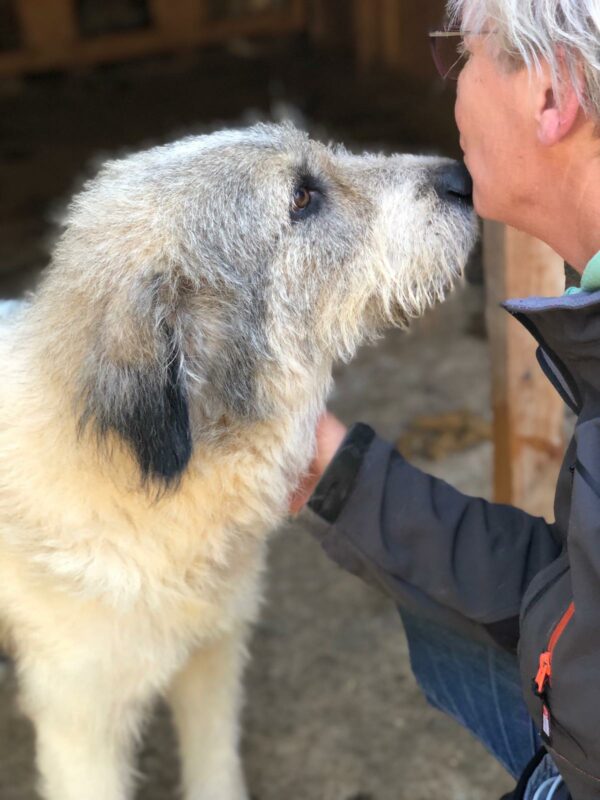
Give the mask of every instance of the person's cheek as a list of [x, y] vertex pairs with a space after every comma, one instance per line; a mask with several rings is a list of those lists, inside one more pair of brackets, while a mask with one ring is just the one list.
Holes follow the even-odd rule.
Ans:
[[457, 86], [456, 98], [455, 102], [454, 111], [455, 121], [460, 134], [462, 140], [462, 109], [460, 89], [461, 79], [460, 77]]
[[460, 145], [466, 155], [466, 150], [469, 137], [469, 113], [467, 99], [468, 101], [468, 83], [465, 87], [465, 82], [463, 76], [464, 72], [459, 78], [457, 89], [454, 113], [456, 125], [460, 135]]

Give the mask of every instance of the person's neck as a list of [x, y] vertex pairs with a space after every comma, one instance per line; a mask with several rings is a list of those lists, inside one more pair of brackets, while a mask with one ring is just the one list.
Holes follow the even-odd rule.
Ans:
[[588, 263], [600, 250], [600, 139], [595, 139], [592, 144], [595, 149], [588, 143], [586, 148], [573, 148], [564, 152], [561, 157], [553, 160], [546, 172], [542, 195], [544, 199], [538, 209], [537, 220], [531, 232], [547, 243], [578, 272], [582, 273]]

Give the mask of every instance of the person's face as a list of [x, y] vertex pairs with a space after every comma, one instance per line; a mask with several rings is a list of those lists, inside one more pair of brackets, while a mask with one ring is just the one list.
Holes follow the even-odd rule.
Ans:
[[455, 114], [466, 165], [473, 177], [475, 209], [480, 216], [512, 224], [521, 222], [536, 188], [536, 149], [537, 142], [535, 120], [531, 113], [531, 87], [527, 69], [510, 70], [497, 63], [490, 52], [490, 44], [484, 35], [466, 36], [465, 43], [469, 58], [459, 78]]

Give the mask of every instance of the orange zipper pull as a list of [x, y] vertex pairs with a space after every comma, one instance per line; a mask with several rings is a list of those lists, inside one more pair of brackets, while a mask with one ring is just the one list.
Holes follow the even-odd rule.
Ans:
[[551, 664], [551, 651], [547, 651], [540, 654], [539, 667], [534, 682], [535, 689], [538, 696], [542, 696], [545, 690], [546, 686], [550, 681], [552, 669]]
[[542, 697], [548, 684], [549, 684], [552, 676], [552, 660], [554, 651], [565, 629], [571, 620], [575, 612], [575, 605], [572, 601], [554, 629], [550, 638], [547, 651], [542, 652], [539, 658], [539, 668], [533, 683], [534, 690], [538, 696]]

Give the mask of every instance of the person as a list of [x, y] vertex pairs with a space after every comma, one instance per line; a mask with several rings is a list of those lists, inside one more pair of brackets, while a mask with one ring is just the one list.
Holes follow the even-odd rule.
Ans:
[[[291, 502], [293, 512], [307, 504], [319, 522], [317, 534], [327, 554], [345, 569], [379, 586], [397, 602], [407, 634], [413, 670], [429, 701], [470, 729], [518, 780], [512, 800], [599, 800], [600, 788], [600, 512], [600, 0], [449, 0], [449, 26], [432, 35], [437, 63], [444, 75], [459, 70], [455, 112], [465, 163], [472, 176], [474, 209], [483, 217], [506, 223], [545, 241], [582, 275], [580, 289], [558, 297], [508, 301], [505, 308], [527, 327], [538, 342], [538, 358], [546, 374], [579, 418], [557, 482], [553, 524], [508, 506], [469, 497], [415, 468], [363, 423], [349, 429], [329, 413], [318, 423], [316, 456], [311, 471]], [[455, 48], [450, 61], [442, 55], [453, 39]]]

